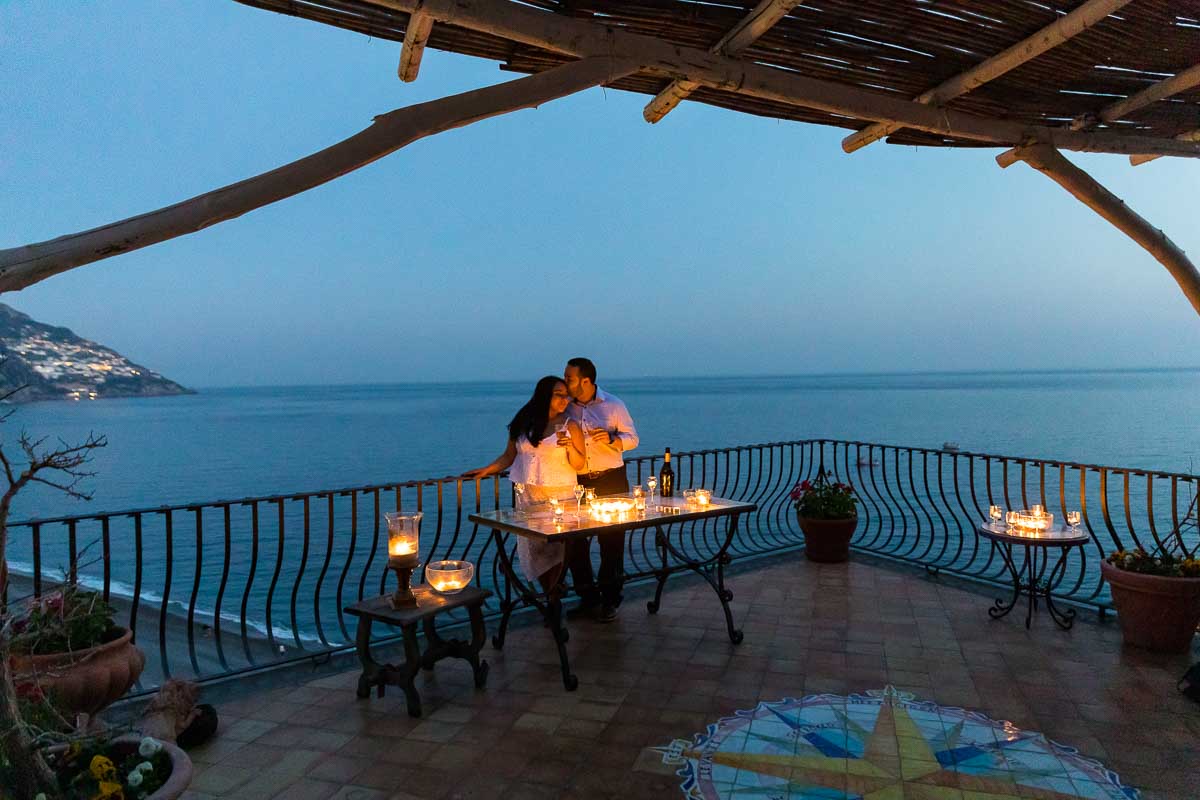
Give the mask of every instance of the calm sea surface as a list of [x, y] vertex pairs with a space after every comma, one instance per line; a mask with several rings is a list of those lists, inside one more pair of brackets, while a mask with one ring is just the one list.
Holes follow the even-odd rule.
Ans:
[[[487, 462], [504, 448], [506, 422], [532, 390], [532, 382], [208, 389], [195, 396], [22, 405], [6, 424], [7, 442], [20, 430], [76, 443], [91, 431], [108, 436], [109, 446], [91, 464], [97, 475], [86, 484], [96, 496], [89, 504], [38, 489], [20, 497], [13, 517], [21, 519], [334, 488], [454, 474]], [[966, 373], [626, 380], [603, 384], [626, 401], [643, 438], [637, 454], [650, 454], [668, 446], [683, 450], [815, 437], [850, 438], [881, 443], [933, 447], [954, 440], [965, 450], [1177, 471], [1200, 470], [1200, 370], [1110, 372]]]

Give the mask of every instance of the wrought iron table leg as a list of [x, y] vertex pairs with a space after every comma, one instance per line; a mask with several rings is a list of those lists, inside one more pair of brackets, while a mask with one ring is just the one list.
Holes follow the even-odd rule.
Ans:
[[[729, 603], [733, 597], [733, 593], [724, 584], [724, 566], [731, 560], [727, 552], [736, 533], [739, 515], [730, 515], [728, 531], [724, 543], [713, 559], [698, 561], [690, 559], [671, 544], [667, 536], [656, 537], [656, 544], [663, 550], [673, 555], [680, 565], [696, 573], [710, 585], [716, 594], [722, 606], [727, 626], [727, 632], [731, 641], [735, 644], [741, 643], [744, 638], [743, 632], [735, 627]], [[716, 571], [716, 579], [710, 574]]]
[[578, 679], [570, 670], [569, 660], [565, 645], [569, 640], [569, 633], [563, 624], [561, 598], [565, 591], [566, 563], [561, 564], [555, 583], [548, 593], [538, 592], [519, 578], [500, 538], [500, 532], [493, 528], [493, 533], [496, 538], [498, 556], [505, 578], [505, 598], [499, 633], [493, 639], [493, 646], [502, 649], [509, 618], [514, 607], [518, 604], [518, 600], [510, 600], [514, 587], [522, 603], [534, 606], [542, 616], [550, 630], [558, 651], [564, 686], [568, 691], [574, 691], [578, 685]]
[[1060, 628], [1068, 630], [1072, 627], [1076, 614], [1074, 609], [1069, 608], [1065, 611], [1061, 611], [1054, 605], [1052, 591], [1062, 580], [1065, 576], [1067, 557], [1070, 548], [1063, 547], [1058, 561], [1048, 576], [1045, 591], [1046, 607], [1051, 617]]
[[1013, 583], [1013, 594], [1007, 602], [1002, 598], [996, 598], [992, 608], [987, 612], [992, 619], [1000, 619], [1012, 611], [1019, 599], [1021, 591], [1020, 575], [1013, 560], [1011, 546], [993, 541], [993, 547], [1000, 552], [1003, 561]]
[[468, 611], [471, 624], [472, 636], [467, 659], [472, 666], [475, 688], [484, 688], [486, 684], [489, 670], [488, 661], [479, 659], [479, 655], [486, 640], [486, 631], [481, 603], [469, 607]]
[[504, 598], [500, 600], [501, 618], [497, 633], [493, 636], [492, 643], [494, 648], [499, 650], [503, 648], [510, 619], [515, 603], [512, 598], [513, 575], [512, 568], [508, 553], [499, 530], [493, 528], [493, 535], [497, 554], [505, 580]]
[[647, 602], [647, 609], [649, 613], [656, 614], [661, 605], [661, 600], [665, 584], [670, 574], [667, 558], [667, 550], [663, 545], [666, 535], [660, 526], [655, 526], [655, 544], [661, 558], [660, 569], [654, 572], [657, 582], [654, 599]]
[[1031, 626], [1032, 615], [1037, 603], [1038, 590], [1037, 583], [1037, 548], [1025, 547], [1025, 557], [1028, 580], [1027, 584], [1028, 600], [1027, 613], [1025, 625], [1028, 630]]

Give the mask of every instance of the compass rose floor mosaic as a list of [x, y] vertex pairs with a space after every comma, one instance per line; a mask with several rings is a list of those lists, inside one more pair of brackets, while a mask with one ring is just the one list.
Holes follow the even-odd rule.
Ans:
[[936, 705], [889, 686], [882, 690], [846, 695], [822, 694], [761, 704], [720, 720], [690, 740], [679, 739], [660, 749], [664, 765], [679, 767], [683, 792], [691, 800], [724, 800], [728, 798], [763, 798], [771, 800], [1000, 800], [1011, 798], [1042, 798], [1046, 800], [1138, 800], [1139, 791], [1123, 785], [1118, 776], [1098, 762], [1043, 736], [969, 710]]

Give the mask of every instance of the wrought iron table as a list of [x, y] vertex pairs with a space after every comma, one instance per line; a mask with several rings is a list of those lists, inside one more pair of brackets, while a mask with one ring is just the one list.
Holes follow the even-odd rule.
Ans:
[[[409, 716], [421, 717], [421, 702], [414, 681], [419, 669], [431, 670], [436, 662], [449, 657], [462, 658], [471, 665], [476, 688], [483, 688], [487, 681], [488, 663], [479, 659], [479, 654], [486, 639], [482, 605], [493, 592], [470, 586], [453, 595], [440, 595], [427, 586], [415, 586], [411, 589], [417, 600], [416, 607], [395, 609], [390, 606], [390, 594], [364, 600], [345, 608], [344, 612], [358, 617], [356, 649], [363, 670], [358, 682], [357, 694], [360, 699], [368, 697], [372, 687], [377, 687], [378, 696], [383, 697], [386, 685], [398, 685], [404, 690]], [[402, 665], [382, 664], [375, 661], [370, 651], [371, 629], [373, 621], [401, 627], [405, 652], [405, 661]], [[443, 612], [465, 607], [468, 611], [472, 632], [471, 642], [444, 640], [437, 634], [434, 619]], [[424, 653], [419, 652], [416, 625], [422, 623], [427, 645]]]
[[[1018, 603], [1022, 592], [1029, 597], [1025, 627], [1030, 628], [1033, 613], [1037, 607], [1039, 597], [1044, 598], [1046, 607], [1055, 623], [1065, 631], [1073, 625], [1075, 610], [1061, 611], [1054, 605], [1052, 591], [1065, 576], [1067, 556], [1071, 548], [1089, 543], [1090, 537], [1086, 532], [1059, 527], [1043, 532], [1022, 532], [1015, 529], [1010, 531], [1006, 526], [986, 523], [978, 525], [978, 533], [991, 541], [994, 548], [1000, 552], [1013, 583], [1013, 594], [1007, 601], [998, 597], [988, 613], [994, 620], [1006, 616]], [[1025, 548], [1024, 563], [1026, 574], [1024, 582], [1013, 556], [1013, 549], [1018, 546]], [[1038, 580], [1048, 563], [1050, 549], [1059, 549], [1059, 558], [1042, 583]]]
[[[560, 569], [555, 585], [546, 593], [517, 575], [511, 554], [505, 545], [504, 534], [508, 533], [542, 542], [556, 542], [613, 531], [626, 533], [637, 530], [654, 529], [655, 546], [660, 556], [659, 567], [653, 571], [657, 582], [654, 598], [646, 604], [650, 614], [659, 610], [666, 580], [673, 573], [687, 570], [700, 575], [715, 592], [723, 610], [730, 640], [736, 645], [743, 640], [743, 632], [735, 627], [729, 603], [734, 594], [725, 586], [724, 568], [731, 561], [728, 551], [737, 530], [739, 516], [757, 510], [757, 505], [713, 497], [707, 506], [689, 505], [681, 498], [656, 498], [645, 512], [634, 512], [595, 520], [586, 509], [578, 514], [566, 504], [566, 514], [556, 519], [548, 506], [520, 512], [503, 509], [469, 515], [470, 521], [492, 529], [499, 562], [505, 577], [505, 590], [501, 605], [502, 615], [498, 632], [493, 638], [493, 647], [502, 649], [511, 615], [515, 608], [526, 605], [535, 607], [545, 620], [557, 647], [564, 686], [569, 692], [577, 688], [579, 679], [571, 672], [566, 647], [569, 635], [563, 623], [562, 605], [567, 569]], [[671, 542], [668, 527], [679, 523], [727, 519], [725, 538], [709, 558], [690, 558]]]

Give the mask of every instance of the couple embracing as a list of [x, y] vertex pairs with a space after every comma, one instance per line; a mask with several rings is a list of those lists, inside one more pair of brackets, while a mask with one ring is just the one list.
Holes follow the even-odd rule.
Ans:
[[[561, 377], [549, 375], [539, 380], [529, 401], [518, 410], [508, 425], [507, 449], [489, 465], [464, 473], [468, 477], [485, 477], [509, 469], [510, 481], [525, 489], [517, 495], [518, 508], [555, 499], [565, 502], [575, 499], [575, 484], [593, 489], [597, 495], [621, 494], [630, 491], [622, 453], [636, 447], [639, 439], [629, 413], [622, 400], [596, 386], [596, 366], [587, 358], [570, 358]], [[517, 543], [520, 566], [527, 578], [538, 581], [546, 593], [558, 585], [565, 567], [570, 569], [573, 584], [582, 601], [578, 611], [604, 622], [615, 620], [622, 597], [624, 538], [623, 532], [598, 533], [601, 557], [598, 578], [593, 575], [590, 553], [591, 537], [573, 539], [567, 542], [533, 542], [521, 536]]]

